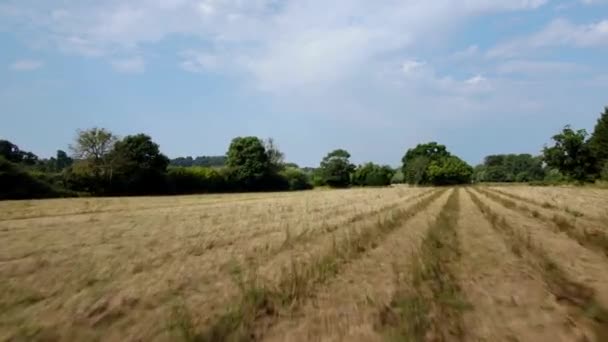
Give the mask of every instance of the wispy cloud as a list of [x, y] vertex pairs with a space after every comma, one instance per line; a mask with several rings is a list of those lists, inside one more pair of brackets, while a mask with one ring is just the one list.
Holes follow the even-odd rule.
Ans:
[[187, 50], [180, 53], [182, 60], [179, 65], [184, 70], [197, 73], [204, 72], [217, 71], [221, 66], [221, 62], [219, 57], [213, 54], [206, 52], [202, 52], [191, 50]]
[[576, 25], [565, 19], [555, 19], [540, 31], [525, 37], [515, 39], [499, 45], [491, 49], [487, 54], [490, 57], [512, 57], [526, 54], [534, 51], [535, 49], [553, 47], [574, 47], [585, 48], [603, 46], [608, 46], [608, 19], [593, 23]]
[[20, 60], [18, 60], [12, 63], [9, 68], [14, 71], [31, 71], [36, 70], [44, 66], [44, 62], [40, 60], [24, 59]]

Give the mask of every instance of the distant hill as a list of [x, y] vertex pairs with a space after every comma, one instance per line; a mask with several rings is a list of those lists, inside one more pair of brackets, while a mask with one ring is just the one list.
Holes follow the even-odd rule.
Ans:
[[190, 156], [186, 157], [179, 157], [171, 160], [169, 165], [187, 167], [192, 166], [215, 167], [220, 167], [225, 166], [227, 158], [226, 156], [199, 156], [195, 158]]

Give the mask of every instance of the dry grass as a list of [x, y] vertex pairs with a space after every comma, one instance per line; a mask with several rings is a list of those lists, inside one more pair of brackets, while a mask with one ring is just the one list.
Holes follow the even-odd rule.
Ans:
[[[385, 324], [379, 329], [393, 337], [414, 340], [463, 339], [462, 311], [470, 308], [459, 282], [460, 244], [456, 228], [459, 224], [459, 190], [395, 187], [387, 188], [303, 192], [138, 198], [94, 198], [0, 202], [0, 340], [207, 341], [267, 339], [270, 329], [274, 336], [282, 336], [280, 329], [289, 329], [288, 320], [315, 303], [314, 297], [328, 287], [363, 279], [375, 263], [382, 263], [384, 257], [409, 267], [387, 285], [381, 280], [369, 281], [391, 292], [377, 293], [369, 303], [345, 307], [374, 315], [361, 318], [365, 322], [377, 321], [380, 308], [387, 307], [379, 319]], [[598, 323], [605, 319], [605, 312], [594, 296], [578, 296], [585, 289], [596, 289], [602, 284], [571, 281], [563, 263], [541, 255], [542, 243], [508, 223], [503, 215], [495, 214], [490, 202], [498, 201], [509, 208], [525, 212], [536, 220], [553, 222], [554, 227], [589, 244], [604, 243], [596, 230], [581, 230], [578, 224], [595, 215], [573, 204], [571, 214], [554, 216], [555, 207], [543, 208], [541, 195], [531, 197], [541, 205], [482, 190], [489, 197], [477, 201], [487, 218], [511, 240], [510, 249], [524, 261], [534, 260], [547, 283]], [[389, 246], [408, 246], [408, 252], [394, 258]], [[440, 214], [436, 214], [448, 195], [444, 190], [453, 192]], [[333, 322], [313, 323], [319, 329]], [[593, 199], [604, 194], [589, 190]], [[358, 287], [347, 284], [352, 296]], [[393, 298], [392, 302], [377, 302], [383, 298]], [[405, 241], [386, 243], [398, 237]], [[379, 333], [368, 326], [367, 333]], [[428, 222], [424, 221], [427, 211], [431, 217]]]
[[491, 190], [477, 189], [482, 193], [491, 199], [502, 204], [505, 208], [517, 210], [541, 221], [550, 221], [557, 230], [564, 233], [568, 236], [582, 245], [590, 248], [608, 256], [608, 233], [605, 228], [596, 222], [577, 218], [584, 216], [578, 212], [574, 213], [566, 208], [563, 212], [569, 213], [575, 218], [569, 218], [561, 214], [555, 213], [551, 210], [542, 210], [544, 214], [537, 209], [531, 208], [524, 203], [530, 203], [546, 209], [550, 208], [555, 209], [556, 207], [542, 205], [532, 201], [525, 201], [518, 203], [508, 198], [519, 198], [519, 196], [513, 196], [501, 191], [494, 189]]
[[425, 189], [390, 188], [294, 193], [137, 198], [80, 199], [12, 202], [0, 202], [0, 239], [4, 242], [0, 252], [0, 340], [19, 334], [19, 327], [26, 327], [27, 333], [53, 331], [62, 338], [84, 339], [101, 334], [114, 337], [171, 339], [165, 328], [176, 297], [182, 297], [190, 309], [199, 306], [206, 308], [190, 310], [193, 323], [198, 329], [225, 309], [225, 305], [241, 293], [228, 271], [232, 264], [260, 264], [267, 261], [284, 246], [287, 230], [294, 238], [305, 234], [307, 241], [327, 233], [327, 227], [339, 231], [361, 218], [393, 208], [395, 204], [429, 191]]
[[457, 223], [459, 207], [459, 201], [458, 190], [454, 190], [444, 207], [431, 227], [422, 243], [421, 250], [412, 270], [413, 276], [413, 291], [404, 290], [407, 286], [398, 286], [399, 291], [395, 295], [389, 306], [381, 313], [381, 322], [386, 328], [390, 340], [419, 341], [426, 339], [437, 340], [462, 340], [464, 333], [462, 321], [462, 311], [471, 307], [465, 300], [452, 269], [454, 264], [458, 262], [460, 254], [459, 245], [455, 229]]
[[[516, 255], [523, 258], [538, 268], [549, 289], [559, 302], [566, 303], [577, 310], [578, 314], [594, 321], [594, 333], [597, 341], [604, 341], [608, 336], [608, 310], [598, 302], [594, 289], [586, 284], [575, 281], [568, 276], [562, 267], [555, 262], [546, 252], [541, 245], [532, 242], [529, 235], [525, 235], [478, 197], [470, 192], [473, 201], [495, 228], [499, 232], [505, 237], [505, 241], [511, 246], [512, 250], [517, 250]], [[484, 194], [490, 195], [485, 191]]]

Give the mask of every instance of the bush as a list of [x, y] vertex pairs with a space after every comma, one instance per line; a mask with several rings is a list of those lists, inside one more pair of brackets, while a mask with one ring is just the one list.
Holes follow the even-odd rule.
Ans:
[[352, 184], [362, 186], [387, 186], [391, 184], [391, 180], [394, 174], [394, 172], [390, 167], [386, 166], [382, 166], [376, 165], [372, 163], [367, 163], [356, 168], [352, 176]]
[[279, 174], [287, 181], [289, 190], [305, 190], [312, 189], [313, 187], [309, 178], [308, 174], [301, 170], [297, 168], [287, 168]]
[[175, 194], [189, 194], [202, 193], [223, 192], [231, 190], [227, 187], [225, 177], [217, 169], [205, 167], [171, 167], [168, 169], [167, 180], [170, 191]]
[[45, 198], [69, 196], [71, 194], [53, 186], [43, 180], [32, 175], [18, 165], [10, 162], [0, 156], [0, 199], [22, 199]]
[[606, 161], [603, 166], [602, 170], [601, 171], [601, 179], [604, 181], [608, 181], [608, 161]]
[[391, 179], [391, 184], [402, 184], [405, 182], [405, 178], [402, 170], [398, 168]]
[[473, 168], [457, 157], [452, 156], [440, 160], [431, 162], [428, 168], [428, 179], [431, 185], [446, 185], [467, 184], [471, 182], [473, 172]]

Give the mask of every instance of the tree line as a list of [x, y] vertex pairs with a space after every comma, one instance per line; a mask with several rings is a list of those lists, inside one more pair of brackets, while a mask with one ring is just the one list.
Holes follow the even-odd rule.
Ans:
[[492, 155], [486, 157], [483, 164], [476, 167], [473, 177], [474, 182], [529, 182], [533, 184], [590, 183], [603, 180], [608, 182], [608, 106], [599, 117], [591, 135], [585, 129], [576, 129], [569, 125], [565, 127], [551, 138], [552, 144], [544, 147], [540, 155], [520, 154]]
[[340, 188], [355, 186], [385, 186], [395, 183], [406, 183], [412, 185], [451, 185], [475, 182], [530, 182], [536, 184], [550, 184], [562, 182], [593, 182], [601, 179], [608, 180], [608, 106], [599, 118], [592, 134], [568, 126], [552, 137], [553, 145], [544, 147], [541, 155], [519, 154], [491, 155], [486, 157], [483, 163], [474, 168], [437, 142], [424, 143], [407, 150], [398, 168], [370, 163], [355, 165], [350, 162], [351, 154], [342, 148], [328, 153], [316, 168], [302, 168], [295, 164], [286, 162], [284, 155], [272, 139], [263, 140], [257, 137], [237, 137], [232, 140], [224, 156], [181, 157], [171, 160], [160, 151], [160, 147], [150, 136], [141, 133], [120, 138], [107, 129], [95, 128], [78, 131], [68, 153], [60, 149], [52, 158], [41, 159], [31, 152], [22, 150], [10, 141], [0, 139], [0, 199], [39, 198], [69, 196], [106, 196], [184, 194], [229, 192], [303, 190], [321, 186]]

